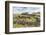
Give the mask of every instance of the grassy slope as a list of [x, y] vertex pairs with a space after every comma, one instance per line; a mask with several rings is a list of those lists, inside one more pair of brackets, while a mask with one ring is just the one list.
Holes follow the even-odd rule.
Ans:
[[[26, 18], [17, 18], [19, 17], [12, 19], [14, 20], [15, 19], [20, 20], [18, 19], [23, 19], [27, 21], [32, 21], [33, 23], [32, 24], [34, 25], [30, 25], [31, 26], [34, 26], [38, 24], [34, 22], [38, 22], [37, 21], [35, 18], [35, 16], [32, 16], [29, 20], [29, 18], [24, 19]], [[14, 28], [26, 27], [28, 27], [29, 25], [24, 25], [20, 24], [14, 22], [13, 25]]]

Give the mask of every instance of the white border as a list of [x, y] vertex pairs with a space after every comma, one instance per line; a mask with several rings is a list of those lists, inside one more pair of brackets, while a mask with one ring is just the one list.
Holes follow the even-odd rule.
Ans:
[[[27, 31], [36, 31], [43, 30], [43, 5], [39, 5], [29, 4], [19, 4], [15, 3], [14, 5], [14, 3], [10, 3], [9, 6], [9, 14], [10, 12], [9, 19], [9, 31], [12, 32], [16, 32]], [[40, 22], [40, 27], [32, 27], [20, 28], [13, 28], [13, 11], [12, 13], [13, 9], [12, 7], [14, 6], [21, 7], [40, 7], [40, 14], [41, 12], [40, 17], [41, 15]]]

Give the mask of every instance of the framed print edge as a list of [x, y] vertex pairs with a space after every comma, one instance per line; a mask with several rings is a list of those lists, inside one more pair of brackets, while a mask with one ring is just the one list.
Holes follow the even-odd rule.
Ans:
[[9, 14], [9, 10], [8, 12], [9, 8], [8, 7], [9, 5], [5, 0], [5, 33], [9, 33], [9, 23], [8, 25], [9, 21], [8, 22], [9, 18], [9, 16], [8, 18]]
[[[22, 33], [27, 33], [38, 32], [44, 32], [45, 30], [45, 3], [41, 3], [29, 2], [24, 2], [12, 1], [5, 1], [5, 33], [7, 34], [11, 34]], [[26, 4], [32, 4], [43, 5], [43, 30], [35, 31], [28, 31], [16, 32], [9, 32], [9, 3], [15, 3]]]

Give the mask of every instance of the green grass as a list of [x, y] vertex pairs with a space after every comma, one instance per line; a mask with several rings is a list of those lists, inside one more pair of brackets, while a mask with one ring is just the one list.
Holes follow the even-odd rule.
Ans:
[[24, 25], [20, 24], [14, 24], [13, 27], [16, 28], [24, 27]]
[[[17, 17], [13, 18], [13, 27], [15, 28], [26, 27], [30, 27], [28, 26], [32, 27], [37, 26], [35, 27], [40, 26], [37, 24], [39, 24], [36, 18], [38, 18], [36, 16], [32, 16], [29, 18], [20, 18], [16, 16]], [[14, 21], [19, 20], [31, 21], [32, 23], [32, 25], [30, 25], [24, 24], [26, 25], [19, 24]], [[39, 21], [40, 21], [40, 20], [39, 19]]]

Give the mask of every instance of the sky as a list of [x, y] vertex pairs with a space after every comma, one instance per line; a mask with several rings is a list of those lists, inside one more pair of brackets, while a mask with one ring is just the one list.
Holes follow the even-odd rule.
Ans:
[[28, 12], [30, 14], [33, 12], [39, 12], [40, 10], [40, 8], [38, 7], [13, 7], [13, 13], [15, 14], [19, 13], [20, 14], [26, 12]]

